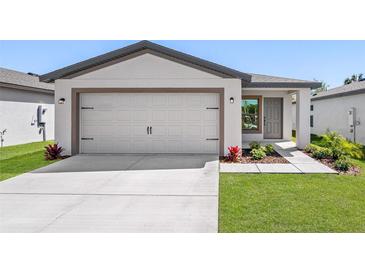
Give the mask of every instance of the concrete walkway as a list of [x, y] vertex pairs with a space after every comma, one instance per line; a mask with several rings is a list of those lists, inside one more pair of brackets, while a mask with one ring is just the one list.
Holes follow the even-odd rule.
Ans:
[[35, 171], [18, 176], [0, 183], [0, 232], [217, 232], [218, 226], [218, 157], [210, 155], [83, 155], [69, 158]]
[[279, 173], [300, 174], [298, 173], [307, 174], [315, 174], [322, 173], [337, 174], [336, 171], [321, 163], [310, 157], [297, 149], [295, 143], [291, 141], [286, 141], [280, 142], [273, 143], [275, 150], [290, 163], [284, 164], [242, 164], [220, 163], [220, 172], [229, 173]]

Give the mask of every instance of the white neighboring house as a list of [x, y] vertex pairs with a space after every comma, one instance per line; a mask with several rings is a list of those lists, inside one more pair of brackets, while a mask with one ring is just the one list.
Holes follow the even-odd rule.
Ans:
[[3, 68], [0, 68], [0, 132], [6, 130], [2, 138], [2, 145], [5, 146], [21, 144], [46, 140], [54, 140], [54, 85], [46, 83], [40, 82], [38, 75], [24, 73]]
[[317, 82], [245, 73], [146, 41], [137, 43], [40, 76], [41, 81], [48, 83], [55, 83], [56, 121], [55, 133], [56, 139], [65, 150], [65, 154], [94, 153], [210, 153], [222, 155], [226, 154], [228, 146], [240, 146], [253, 140], [260, 141], [291, 140], [291, 97], [294, 92], [298, 99], [298, 129], [297, 147], [302, 148], [310, 142], [309, 114], [310, 94], [311, 88], [318, 88], [321, 84]]
[[[358, 143], [365, 144], [365, 81], [357, 82], [335, 88], [311, 97], [310, 117], [311, 133], [318, 135], [325, 133], [327, 129], [337, 132], [352, 141], [356, 141]], [[295, 108], [295, 102], [293, 102], [292, 117], [295, 117], [296, 113]], [[295, 127], [295, 118], [293, 121], [293, 127]]]

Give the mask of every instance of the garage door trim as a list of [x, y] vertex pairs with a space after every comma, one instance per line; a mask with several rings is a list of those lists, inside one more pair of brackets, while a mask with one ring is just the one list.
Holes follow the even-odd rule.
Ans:
[[224, 88], [72, 88], [72, 102], [71, 121], [72, 119], [71, 132], [72, 136], [71, 143], [71, 151], [72, 155], [79, 154], [80, 142], [80, 98], [80, 93], [220, 93], [219, 122], [220, 125], [219, 130], [219, 153], [222, 157], [224, 154]]

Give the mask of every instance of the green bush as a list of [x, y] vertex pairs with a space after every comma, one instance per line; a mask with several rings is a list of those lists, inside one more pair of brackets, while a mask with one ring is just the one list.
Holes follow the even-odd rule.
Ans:
[[334, 164], [336, 169], [342, 171], [348, 171], [352, 165], [350, 161], [347, 157], [342, 157], [338, 159], [337, 159]]
[[261, 148], [261, 144], [260, 146], [259, 142], [255, 141], [252, 141], [249, 145], [252, 150], [255, 149], [260, 149]]
[[317, 159], [331, 158], [333, 157], [332, 152], [330, 149], [326, 148], [324, 148], [318, 147], [317, 149], [316, 147], [312, 153], [312, 156]]
[[270, 155], [274, 154], [275, 150], [273, 145], [271, 144], [267, 144], [264, 148], [266, 155]]
[[317, 150], [321, 148], [322, 147], [312, 144], [308, 144], [310, 145], [307, 145], [304, 149], [305, 152], [309, 153], [313, 153]]
[[257, 149], [252, 149], [250, 153], [252, 158], [255, 160], [260, 160], [267, 156], [266, 155], [265, 150], [262, 148], [255, 148]]
[[333, 159], [337, 159], [341, 158], [341, 156], [345, 155], [358, 159], [363, 159], [364, 157], [364, 151], [362, 145], [354, 143], [350, 141], [349, 141], [339, 134], [333, 131], [327, 131], [327, 133], [321, 136], [322, 140], [321, 139], [321, 143], [325, 147], [329, 148], [331, 150]]

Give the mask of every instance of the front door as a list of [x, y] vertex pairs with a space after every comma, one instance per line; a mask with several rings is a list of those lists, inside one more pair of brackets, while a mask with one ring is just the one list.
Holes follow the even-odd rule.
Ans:
[[282, 139], [282, 131], [283, 100], [282, 98], [264, 98], [264, 138], [267, 139]]

